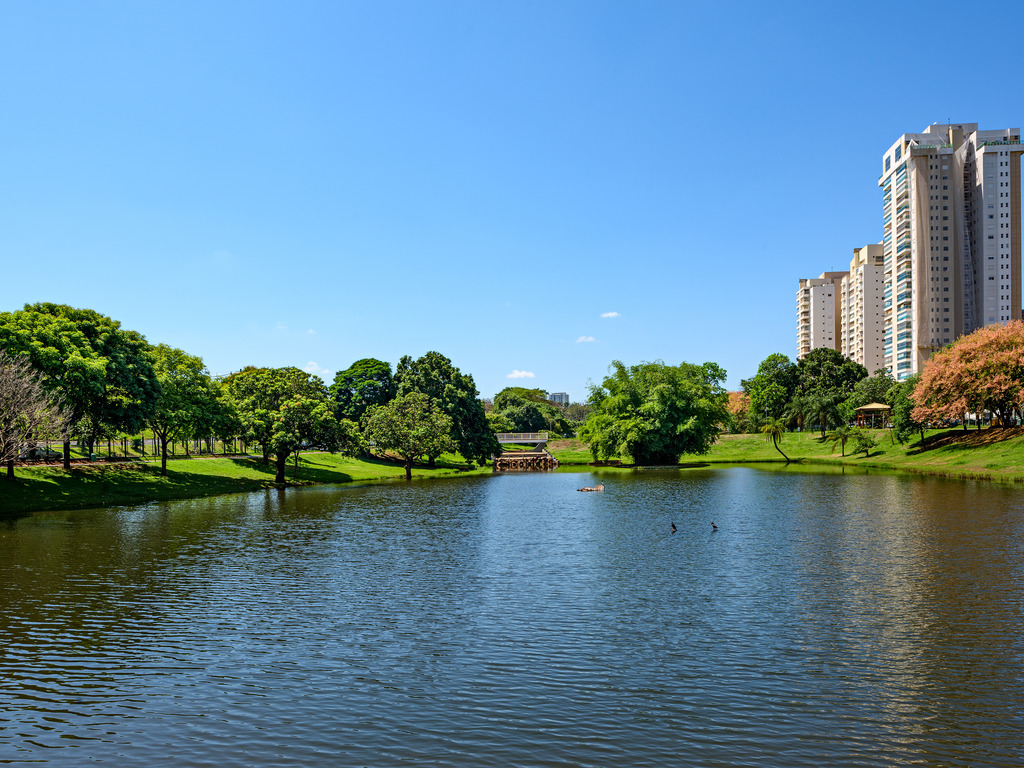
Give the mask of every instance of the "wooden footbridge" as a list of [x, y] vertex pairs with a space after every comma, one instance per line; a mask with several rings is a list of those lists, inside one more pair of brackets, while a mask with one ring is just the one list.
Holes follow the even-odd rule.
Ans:
[[539, 471], [557, 468], [558, 462], [546, 449], [546, 444], [548, 440], [548, 432], [540, 433], [500, 433], [496, 434], [499, 444], [533, 445], [533, 449], [521, 451], [505, 451], [500, 455], [493, 458], [493, 471]]

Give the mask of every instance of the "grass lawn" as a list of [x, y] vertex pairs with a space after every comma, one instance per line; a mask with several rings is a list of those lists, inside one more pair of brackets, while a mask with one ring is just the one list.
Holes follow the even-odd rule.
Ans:
[[[76, 465], [66, 474], [58, 464], [45, 467], [17, 467], [14, 483], [0, 477], [0, 515], [49, 510], [62, 510], [139, 504], [147, 502], [199, 497], [251, 491], [274, 487], [274, 465], [265, 466], [259, 458], [209, 458], [168, 460], [168, 476], [160, 476], [159, 462]], [[376, 458], [356, 459], [323, 453], [300, 454], [298, 479], [293, 478], [294, 466], [291, 460], [285, 476], [289, 485], [305, 485], [405, 478], [401, 461]], [[438, 460], [436, 469], [414, 466], [413, 479], [450, 475], [491, 473], [491, 467], [466, 469], [466, 464], [460, 457], [444, 456]]]
[[[898, 470], [959, 478], [986, 479], [1024, 483], [1024, 426], [964, 431], [960, 429], [926, 431], [926, 444], [922, 448], [918, 437], [906, 445], [894, 444], [889, 430], [867, 430], [878, 442], [869, 455], [849, 453], [853, 443], [847, 443], [845, 457], [839, 444], [834, 445], [816, 432], [787, 433], [780, 443], [781, 450], [791, 459], [810, 464], [833, 464]], [[692, 463], [729, 464], [785, 461], [769, 440], [760, 435], [722, 435], [707, 455], [683, 454], [680, 464]], [[549, 443], [549, 449], [563, 466], [589, 463], [593, 460], [586, 445], [575, 439]]]

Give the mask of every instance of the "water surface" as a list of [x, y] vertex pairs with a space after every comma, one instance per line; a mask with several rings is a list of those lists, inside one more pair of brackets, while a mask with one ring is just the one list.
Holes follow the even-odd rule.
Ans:
[[323, 487], [93, 511], [37, 515], [0, 525], [0, 762], [169, 766], [748, 766], [895, 765], [1018, 766], [1024, 763], [1024, 495], [1012, 488], [917, 477], [794, 473], [734, 468], [607, 473], [605, 493], [576, 493], [597, 474], [520, 474], [359, 487]]

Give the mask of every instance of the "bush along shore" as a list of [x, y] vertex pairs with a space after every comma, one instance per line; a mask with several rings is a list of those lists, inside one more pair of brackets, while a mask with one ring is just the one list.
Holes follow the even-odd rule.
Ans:
[[[259, 457], [248, 456], [180, 459], [167, 461], [167, 476], [162, 476], [159, 461], [74, 464], [70, 471], [61, 470], [60, 465], [19, 466], [17, 480], [0, 483], [0, 517], [33, 512], [108, 507], [256, 491], [270, 488], [405, 479], [404, 461], [391, 456], [352, 458], [336, 454], [310, 452], [300, 455], [297, 471], [293, 461], [288, 464], [285, 483], [275, 483], [275, 463], [264, 464]], [[414, 479], [487, 473], [492, 472], [490, 467], [469, 466], [461, 457], [446, 455], [438, 458], [435, 468], [415, 466]]]

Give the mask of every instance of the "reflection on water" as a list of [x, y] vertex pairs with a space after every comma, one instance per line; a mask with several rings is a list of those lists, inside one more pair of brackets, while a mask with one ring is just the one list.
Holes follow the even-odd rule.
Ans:
[[357, 488], [314, 488], [99, 511], [39, 515], [0, 525], [0, 762], [78, 764], [91, 760], [117, 765], [439, 765], [443, 766], [904, 765], [1018, 766], [1024, 763], [1024, 615], [1022, 494], [1012, 488], [900, 476], [776, 472], [733, 468], [607, 473], [604, 494], [579, 494], [580, 474], [526, 474]]

